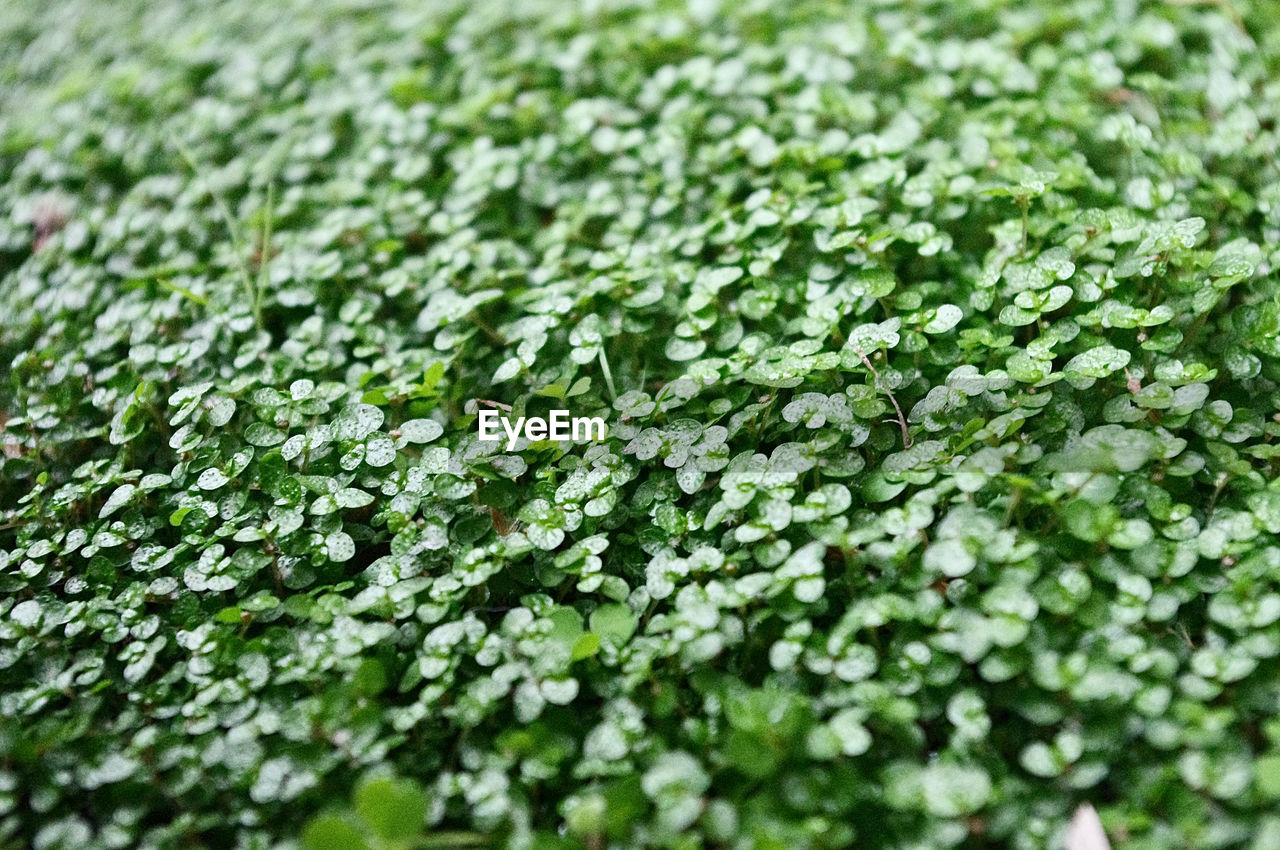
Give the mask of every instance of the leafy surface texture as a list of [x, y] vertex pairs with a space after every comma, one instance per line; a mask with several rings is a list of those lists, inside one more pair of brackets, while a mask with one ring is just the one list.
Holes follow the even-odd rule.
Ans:
[[[8, 0], [0, 12], [0, 848], [773, 850], [1063, 847], [1074, 812], [1089, 803], [1091, 835], [1126, 850], [1280, 848], [1280, 7], [1270, 0], [751, 0], [116, 2]], [[532, 429], [481, 440], [481, 416], [532, 422], [557, 410], [605, 424], [563, 440]]]

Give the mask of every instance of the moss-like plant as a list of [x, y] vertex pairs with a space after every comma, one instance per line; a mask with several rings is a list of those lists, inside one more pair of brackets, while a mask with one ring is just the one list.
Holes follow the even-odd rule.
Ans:
[[[1080, 802], [1091, 801], [1118, 848], [1270, 848], [1280, 845], [1280, 420], [1279, 20], [1271, 3], [953, 0], [911, 2], [567, 3], [111, 3], [15, 0], [0, 36], [0, 847], [613, 848], [1042, 848], [1058, 841]], [[553, 408], [608, 421], [604, 440], [478, 441], [477, 412], [546, 417]]]

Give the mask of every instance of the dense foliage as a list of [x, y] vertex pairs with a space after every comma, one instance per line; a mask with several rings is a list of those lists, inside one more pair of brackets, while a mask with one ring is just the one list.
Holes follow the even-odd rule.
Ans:
[[[1267, 1], [969, 0], [666, 3], [475, 2], [415, 11], [377, 2], [82, 3], [8, 2], [0, 40], [0, 847], [194, 847], [1046, 847], [1085, 798], [1124, 848], [1280, 846], [1280, 340], [1279, 20]], [[477, 399], [608, 419], [607, 440], [504, 445], [475, 438]]]

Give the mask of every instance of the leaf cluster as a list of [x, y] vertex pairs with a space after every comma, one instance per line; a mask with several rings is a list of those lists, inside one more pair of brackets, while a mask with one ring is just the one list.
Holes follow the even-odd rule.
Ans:
[[[1270, 848], [1280, 843], [1280, 476], [1280, 171], [1276, 163], [1280, 21], [1269, 4], [978, 0], [700, 4], [555, 2], [110, 4], [19, 2], [0, 38], [0, 846], [51, 848], [285, 847], [762, 848], [1047, 847], [1086, 798], [1126, 848]], [[521, 417], [566, 408], [610, 423], [602, 442], [479, 442], [475, 411], [497, 401]]]

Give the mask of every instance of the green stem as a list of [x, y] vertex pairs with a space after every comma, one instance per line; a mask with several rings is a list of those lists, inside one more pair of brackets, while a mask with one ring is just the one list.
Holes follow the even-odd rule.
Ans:
[[897, 414], [897, 420], [900, 427], [904, 450], [910, 448], [913, 443], [904, 414], [896, 398], [890, 389], [882, 383], [878, 372], [870, 360], [860, 349], [856, 349], [858, 355], [864, 364], [872, 373], [876, 386], [885, 393], [891, 402]]
[[1025, 256], [1027, 251], [1029, 216], [1029, 200], [1024, 197], [1019, 197], [1017, 201], [1021, 211], [1021, 255]]
[[267, 190], [267, 196], [260, 250], [257, 284], [253, 294], [253, 310], [257, 325], [261, 328], [263, 324], [262, 315], [262, 305], [263, 295], [269, 281], [269, 264], [271, 257], [271, 250], [270, 245], [272, 234], [274, 207], [274, 183], [268, 183]]
[[[255, 285], [248, 266], [248, 258], [239, 229], [232, 215], [228, 204], [222, 194], [210, 188], [209, 194], [223, 219], [237, 259], [237, 264], [243, 289], [253, 305], [255, 321], [261, 328], [261, 315]], [[201, 176], [201, 171], [192, 153], [178, 141], [176, 137], [172, 137], [173, 144], [195, 176]]]
[[599, 349], [599, 353], [598, 357], [607, 389], [609, 394], [611, 403], [616, 401], [617, 396], [613, 378], [604, 347], [602, 344]]

